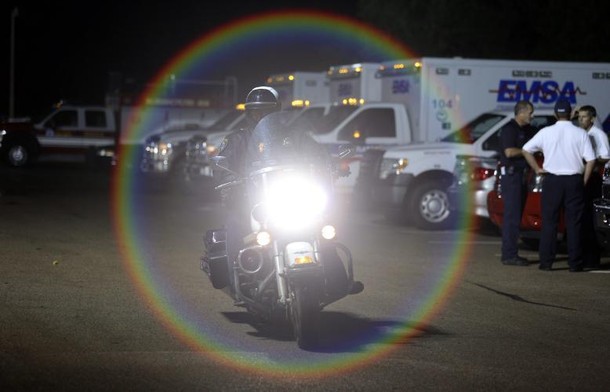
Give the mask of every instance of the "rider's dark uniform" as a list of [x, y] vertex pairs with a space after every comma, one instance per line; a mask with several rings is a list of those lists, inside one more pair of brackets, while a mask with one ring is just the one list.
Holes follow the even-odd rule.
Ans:
[[[245, 106], [251, 121], [248, 127], [234, 132], [227, 136], [220, 147], [219, 155], [226, 158], [222, 164], [232, 172], [220, 169], [213, 170], [218, 183], [226, 183], [242, 179], [252, 170], [264, 161], [269, 149], [290, 161], [307, 158], [330, 168], [331, 159], [326, 149], [311, 138], [305, 124], [290, 124], [291, 113], [279, 112], [280, 107], [276, 90], [264, 86], [253, 89], [248, 95]], [[237, 183], [221, 189], [221, 197], [225, 213], [226, 241], [231, 289], [234, 295], [235, 265], [238, 255], [244, 244], [243, 238], [251, 233], [246, 185]], [[325, 254], [325, 273], [333, 289], [341, 296], [347, 287], [347, 278], [343, 263], [332, 247], [328, 252], [324, 248], [320, 252]], [[261, 128], [255, 128], [260, 124]]]
[[[221, 189], [221, 200], [224, 212], [229, 273], [229, 281], [234, 283], [233, 268], [239, 252], [242, 247], [242, 243], [241, 239], [248, 234], [249, 228], [247, 217], [248, 215], [246, 199], [246, 190], [244, 185], [236, 185]], [[243, 178], [246, 174], [246, 153], [252, 130], [251, 129], [241, 129], [230, 134], [224, 139], [220, 149], [219, 155], [226, 157], [226, 167], [236, 173], [232, 173], [224, 170], [215, 170], [214, 174], [218, 179], [218, 183], [223, 184]]]

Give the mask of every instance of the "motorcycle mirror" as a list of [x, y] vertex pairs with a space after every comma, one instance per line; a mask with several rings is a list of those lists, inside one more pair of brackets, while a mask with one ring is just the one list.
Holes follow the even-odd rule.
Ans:
[[222, 156], [218, 155], [220, 156], [211, 157], [210, 159], [215, 167], [226, 171], [240, 178], [239, 174], [225, 166], [225, 163], [227, 159], [225, 156]]
[[222, 167], [223, 160], [224, 161], [226, 161], [227, 157], [218, 155], [210, 158], [211, 160], [214, 164], [216, 166]]

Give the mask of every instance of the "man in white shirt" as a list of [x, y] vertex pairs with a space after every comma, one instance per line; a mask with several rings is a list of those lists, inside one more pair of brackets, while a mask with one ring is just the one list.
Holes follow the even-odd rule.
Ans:
[[599, 267], [601, 258], [601, 248], [596, 235], [594, 218], [593, 201], [597, 198], [601, 197], [601, 188], [602, 184], [604, 167], [610, 158], [610, 146], [608, 138], [604, 131], [595, 126], [596, 112], [596, 108], [590, 105], [585, 105], [578, 109], [578, 119], [580, 127], [587, 131], [595, 153], [596, 159], [596, 164], [590, 178], [585, 187], [585, 208], [583, 218], [583, 267], [588, 268], [595, 268]]
[[[546, 271], [551, 271], [556, 255], [557, 228], [561, 209], [564, 207], [567, 233], [568, 249], [568, 263], [570, 272], [579, 272], [583, 270], [582, 247], [581, 235], [583, 215], [585, 204], [585, 185], [588, 181], [594, 167], [596, 157], [590, 140], [586, 131], [572, 124], [570, 120], [572, 109], [569, 100], [562, 98], [557, 101], [554, 110], [557, 121], [554, 125], [543, 128], [522, 147], [523, 155], [536, 174], [544, 174], [544, 182], [541, 198], [542, 224], [539, 252], [540, 262], [539, 269]], [[544, 169], [540, 168], [532, 154], [540, 150], [544, 155]]]

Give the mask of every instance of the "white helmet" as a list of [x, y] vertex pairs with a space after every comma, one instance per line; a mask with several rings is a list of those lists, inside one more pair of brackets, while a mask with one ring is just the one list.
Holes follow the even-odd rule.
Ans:
[[249, 111], [249, 110], [253, 110], [264, 109], [270, 111], [277, 111], [281, 109], [281, 104], [279, 100], [279, 95], [277, 91], [271, 87], [265, 86], [259, 86], [254, 88], [248, 93], [245, 104], [245, 109]]

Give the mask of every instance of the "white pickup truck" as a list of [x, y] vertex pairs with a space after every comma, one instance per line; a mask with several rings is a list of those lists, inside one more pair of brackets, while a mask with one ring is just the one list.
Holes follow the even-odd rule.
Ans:
[[[385, 150], [377, 149], [367, 151], [362, 159], [360, 171], [354, 194], [357, 202], [380, 208], [389, 220], [403, 222], [411, 222], [421, 229], [443, 229], [451, 226], [452, 206], [463, 204], [471, 204], [477, 201], [484, 204], [473, 207], [480, 211], [486, 211], [486, 197], [472, 197], [472, 189], [461, 189], [454, 197], [454, 203], [450, 202], [449, 188], [454, 181], [454, 168], [457, 155], [466, 155], [482, 157], [496, 157], [498, 151], [500, 129], [515, 116], [511, 111], [497, 111], [484, 113], [436, 143], [414, 143]], [[556, 122], [552, 110], [537, 110], [531, 124], [536, 130]]]
[[84, 159], [97, 158], [100, 154], [114, 157], [117, 145], [140, 145], [148, 135], [159, 129], [163, 130], [175, 127], [192, 128], [202, 128], [208, 126], [224, 111], [211, 108], [198, 108], [174, 106], [169, 107], [155, 106], [123, 106], [116, 109], [106, 106], [64, 104], [59, 102], [52, 111], [39, 120], [27, 118], [10, 120], [0, 123], [0, 158], [10, 166], [25, 166], [34, 161], [39, 157], [49, 157], [57, 156]]
[[227, 132], [243, 127], [246, 122], [246, 117], [245, 112], [239, 104], [235, 109], [228, 112], [211, 125], [207, 127], [193, 126], [182, 126], [171, 129], [167, 129], [149, 136], [145, 139], [141, 154], [139, 166], [142, 172], [150, 174], [154, 176], [158, 175], [163, 176], [167, 175], [177, 177], [178, 180], [182, 178], [184, 173], [186, 160], [186, 152], [188, 143], [191, 139], [196, 140], [207, 135], [211, 134]]
[[108, 152], [112, 151], [118, 136], [116, 113], [109, 108], [100, 106], [84, 106], [58, 105], [57, 108], [40, 120], [31, 120], [27, 118], [0, 123], [0, 156], [5, 163], [14, 167], [26, 166], [41, 156], [50, 156], [60, 154], [64, 156], [70, 156], [84, 158], [103, 151], [102, 147], [109, 146]]

